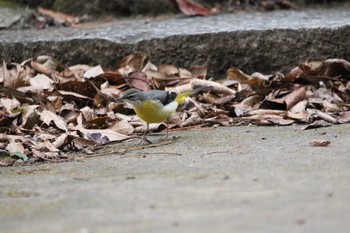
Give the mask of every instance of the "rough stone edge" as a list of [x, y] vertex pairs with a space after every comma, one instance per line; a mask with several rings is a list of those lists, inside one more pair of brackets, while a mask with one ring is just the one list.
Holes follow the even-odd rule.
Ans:
[[350, 25], [336, 28], [298, 29], [300, 30], [286, 29], [239, 31], [202, 34], [198, 35], [179, 35], [162, 38], [139, 41], [133, 44], [123, 43], [117, 43], [103, 39], [75, 39], [64, 41], [48, 41], [17, 43], [4, 42], [0, 44], [0, 57], [7, 62], [20, 62], [28, 58], [43, 54], [52, 56], [66, 65], [83, 64], [95, 65], [100, 64], [104, 67], [113, 68], [126, 54], [141, 52], [148, 54], [155, 64], [168, 63], [183, 67], [207, 64], [209, 65], [209, 73], [213, 75], [224, 74], [227, 68], [234, 66], [239, 68], [248, 73], [257, 71], [266, 73], [276, 71], [287, 71], [293, 67], [307, 60], [321, 60], [329, 58], [341, 58], [350, 60]]

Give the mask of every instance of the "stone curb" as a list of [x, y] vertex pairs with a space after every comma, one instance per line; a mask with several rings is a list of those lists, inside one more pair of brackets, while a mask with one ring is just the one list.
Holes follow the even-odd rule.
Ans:
[[231, 66], [236, 66], [249, 73], [257, 71], [262, 72], [285, 71], [307, 60], [333, 58], [337, 57], [350, 60], [350, 13], [349, 9], [336, 8], [332, 9], [318, 9], [299, 11], [278, 11], [267, 13], [256, 12], [218, 15], [213, 17], [175, 18], [164, 20], [126, 22], [109, 26], [91, 29], [60, 28], [35, 31], [1, 31], [0, 38], [0, 57], [6, 61], [19, 62], [31, 57], [44, 54], [52, 56], [67, 65], [71, 65], [81, 63], [94, 65], [100, 64], [104, 67], [113, 68], [121, 58], [130, 53], [143, 52], [149, 55], [155, 64], [168, 63], [183, 67], [205, 64], [209, 64], [209, 73], [213, 75], [222, 74]]

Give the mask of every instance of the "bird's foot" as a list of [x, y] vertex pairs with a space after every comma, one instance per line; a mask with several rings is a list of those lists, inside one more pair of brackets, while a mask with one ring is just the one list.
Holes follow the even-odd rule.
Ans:
[[138, 145], [142, 145], [147, 143], [150, 144], [154, 144], [144, 136], [142, 136], [140, 142], [139, 141]]

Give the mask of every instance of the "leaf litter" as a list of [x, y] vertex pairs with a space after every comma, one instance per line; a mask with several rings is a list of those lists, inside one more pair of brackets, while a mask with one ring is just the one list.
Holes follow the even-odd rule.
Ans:
[[[122, 143], [143, 133], [146, 128], [142, 120], [138, 118], [129, 104], [113, 101], [129, 88], [137, 88], [141, 90], [159, 89], [177, 92], [191, 91], [197, 89], [201, 90], [195, 97], [187, 99], [169, 119], [169, 128], [174, 131], [216, 127], [220, 126], [257, 125], [265, 126], [303, 124], [303, 130], [350, 122], [350, 63], [342, 59], [306, 62], [299, 65], [286, 74], [276, 72], [269, 74], [254, 73], [250, 75], [235, 67], [229, 68], [225, 79], [217, 80], [207, 77], [207, 66], [195, 66], [184, 69], [170, 64], [155, 64], [144, 54], [132, 54], [125, 57], [114, 69], [108, 70], [100, 66], [91, 67], [83, 64], [66, 67], [53, 58], [46, 56], [39, 56], [20, 63], [3, 63], [0, 70], [0, 165], [5, 166], [16, 164], [30, 164], [43, 161], [60, 162], [69, 160], [65, 152], [79, 151], [89, 154], [102, 147], [111, 143]], [[151, 124], [150, 131], [161, 131], [166, 128], [165, 124]], [[327, 142], [313, 141], [312, 146], [328, 146]]]

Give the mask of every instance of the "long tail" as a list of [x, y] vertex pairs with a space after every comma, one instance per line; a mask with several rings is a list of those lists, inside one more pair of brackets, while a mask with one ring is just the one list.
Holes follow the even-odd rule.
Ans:
[[186, 92], [180, 93], [177, 95], [176, 100], [179, 106], [187, 97], [191, 96], [192, 97], [197, 96], [200, 92], [204, 92], [209, 91], [213, 88], [211, 87], [200, 87], [195, 89], [190, 92]]
[[187, 97], [191, 96], [191, 92], [182, 92], [184, 93], [180, 93], [176, 96], [176, 100], [179, 106]]

